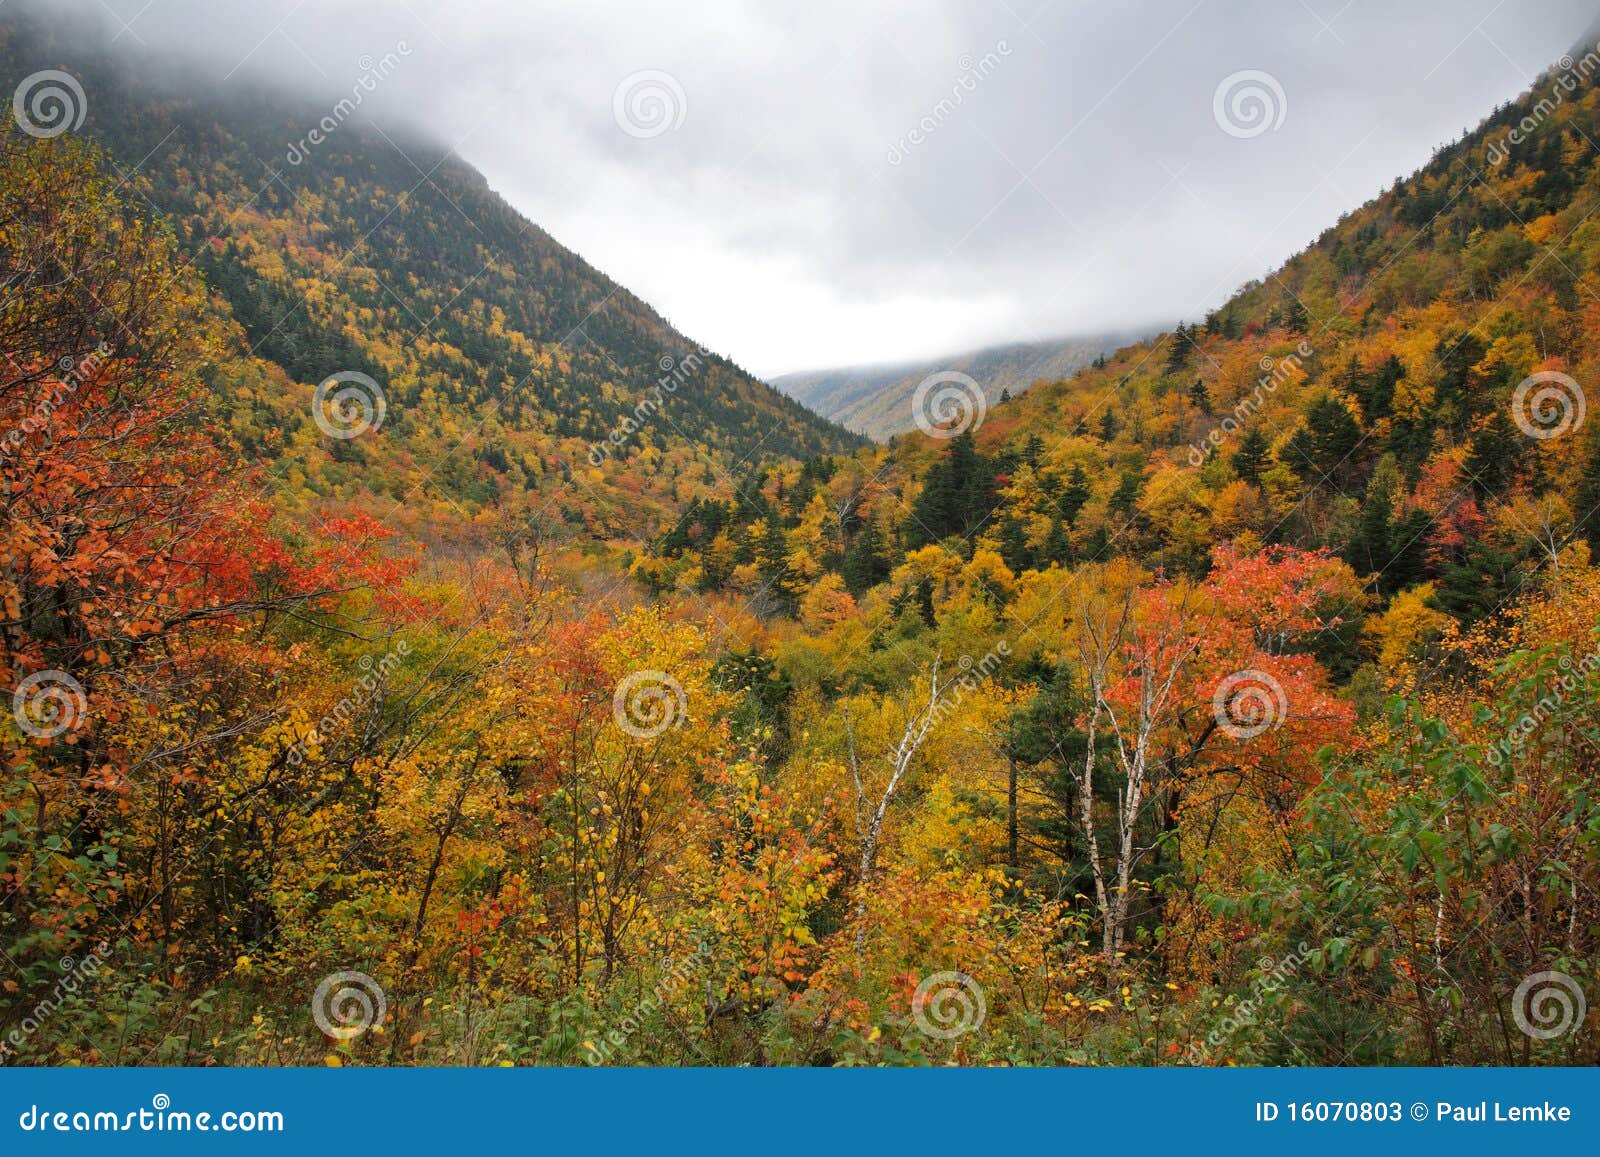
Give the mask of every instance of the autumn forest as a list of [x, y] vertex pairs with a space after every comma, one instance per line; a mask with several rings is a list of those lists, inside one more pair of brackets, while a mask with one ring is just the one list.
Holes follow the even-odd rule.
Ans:
[[[316, 117], [282, 95], [164, 79], [40, 23], [0, 13], [0, 88], [19, 95], [0, 153], [0, 1065], [1504, 1065], [1600, 1062], [1600, 423], [1584, 398], [1600, 377], [1600, 60], [1580, 54], [1216, 309], [1000, 400], [952, 372], [923, 382], [918, 429], [874, 443], [805, 409], [692, 337], [525, 218], [450, 150], [350, 120], [284, 162]], [[72, 80], [54, 111], [21, 90], [44, 73]]]

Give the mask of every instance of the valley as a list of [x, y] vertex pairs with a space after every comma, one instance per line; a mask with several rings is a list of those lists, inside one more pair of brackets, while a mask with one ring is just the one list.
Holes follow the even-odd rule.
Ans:
[[0, 141], [0, 666], [11, 710], [0, 716], [0, 1063], [7, 1065], [1590, 1065], [1600, 1057], [1587, 1002], [1600, 952], [1600, 434], [1585, 393], [1600, 376], [1600, 89], [1581, 77], [1556, 107], [1540, 106], [1561, 65], [1257, 280], [1169, 330], [1004, 346], [943, 360], [758, 380], [527, 219], [449, 147], [350, 117], [310, 144], [322, 110], [268, 85], [226, 88], [140, 66], [139, 51], [0, 10], [0, 77], [7, 92], [47, 80], [85, 115], [45, 131], [18, 112]]

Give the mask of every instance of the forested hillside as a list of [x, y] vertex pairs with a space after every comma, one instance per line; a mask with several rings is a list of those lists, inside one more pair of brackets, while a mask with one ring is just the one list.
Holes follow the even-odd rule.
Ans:
[[[1584, 392], [1599, 366], [1599, 56], [1575, 62], [1208, 316], [987, 410], [947, 394], [931, 432], [861, 447], [710, 355], [634, 430], [610, 439], [683, 338], [508, 210], [448, 158], [425, 180], [349, 123], [296, 171], [252, 183], [248, 158], [295, 129], [267, 104], [107, 94], [100, 66], [59, 48], [36, 68], [82, 69], [92, 111], [79, 131], [8, 131], [0, 147], [0, 665], [13, 709], [0, 716], [0, 1054], [8, 1064], [1571, 1064], [1600, 1062], [1593, 994], [1600, 946], [1600, 570], [1591, 558], [1600, 458]], [[327, 363], [383, 384], [387, 414], [315, 398]], [[7, 28], [1, 60], [14, 85], [19, 38]], [[125, 165], [175, 130], [136, 176]]]
[[1026, 391], [1038, 381], [1064, 378], [1112, 350], [1125, 345], [1135, 334], [1096, 336], [1004, 345], [917, 363], [861, 367], [786, 374], [772, 380], [774, 386], [821, 415], [880, 441], [917, 429], [914, 403], [919, 385], [933, 374], [954, 372], [966, 375], [981, 385], [988, 406]]
[[[851, 520], [830, 556], [852, 594], [888, 577], [902, 547], [931, 548], [961, 564], [986, 551], [1001, 559], [1009, 576], [1122, 555], [1174, 575], [1205, 576], [1216, 543], [1325, 549], [1351, 566], [1364, 592], [1344, 617], [1354, 626], [1399, 595], [1442, 621], [1470, 624], [1492, 613], [1575, 544], [1591, 544], [1600, 492], [1600, 440], [1586, 418], [1581, 384], [1596, 370], [1597, 238], [1597, 97], [1586, 82], [1546, 115], [1535, 110], [1564, 74], [1553, 73], [1524, 101], [1495, 113], [1474, 135], [1441, 151], [1424, 169], [1342, 221], [1281, 270], [1205, 317], [982, 414], [972, 405], [951, 410], [944, 440], [912, 436], [861, 463], [871, 487], [834, 486], [829, 502], [848, 506]], [[1503, 159], [1503, 139], [1525, 116], [1539, 121], [1538, 131]], [[790, 518], [802, 519], [809, 488], [790, 488]], [[1359, 647], [1343, 649], [1344, 674], [1360, 659]]]
[[[102, 143], [123, 195], [171, 224], [186, 262], [202, 274], [229, 333], [211, 377], [235, 441], [251, 460], [282, 462], [314, 497], [363, 498], [380, 514], [402, 502], [440, 518], [531, 495], [599, 538], [620, 536], [675, 509], [683, 495], [736, 465], [849, 448], [860, 443], [675, 330], [643, 303], [518, 214], [446, 148], [398, 130], [393, 135], [340, 109], [336, 131], [311, 132], [327, 119], [329, 108], [252, 85], [224, 87], [97, 47], [98, 38], [40, 24], [0, 25], [0, 72], [10, 86], [45, 66], [65, 68], [85, 90], [83, 135]], [[369, 415], [382, 403], [382, 438], [331, 437], [312, 421], [311, 389], [335, 374], [346, 374]]]

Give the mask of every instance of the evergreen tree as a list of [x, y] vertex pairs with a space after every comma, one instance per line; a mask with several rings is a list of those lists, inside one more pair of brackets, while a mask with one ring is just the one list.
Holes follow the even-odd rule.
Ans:
[[933, 602], [933, 581], [931, 577], [924, 577], [917, 585], [914, 596], [914, 601], [923, 622], [930, 629], [937, 627], [937, 619]]
[[1183, 323], [1179, 323], [1167, 344], [1167, 357], [1164, 371], [1168, 376], [1180, 374], [1187, 364], [1192, 350], [1192, 340], [1188, 331]]
[[1333, 384], [1341, 392], [1359, 401], [1365, 394], [1365, 379], [1357, 356], [1351, 352], [1346, 362], [1333, 376]]
[[1056, 563], [1065, 566], [1070, 566], [1075, 560], [1071, 540], [1061, 520], [1053, 519], [1051, 523], [1051, 529], [1042, 549], [1043, 561]]
[[1515, 570], [1515, 560], [1480, 539], [1466, 544], [1466, 558], [1462, 561], [1441, 566], [1437, 581], [1437, 598], [1440, 609], [1464, 623], [1473, 623], [1502, 605], [1508, 593], [1508, 578]]
[[936, 542], [950, 533], [956, 521], [956, 498], [948, 457], [942, 457], [931, 465], [925, 475], [923, 487], [913, 502], [905, 531], [908, 547], [913, 549]]
[[1024, 528], [1022, 522], [1008, 514], [1001, 520], [999, 539], [1000, 553], [1007, 567], [1015, 574], [1019, 574], [1032, 565], [1032, 552], [1027, 543]]
[[1470, 442], [1464, 466], [1475, 495], [1479, 500], [1503, 494], [1516, 476], [1526, 441], [1502, 409], [1494, 411], [1480, 426]]
[[1292, 296], [1285, 306], [1282, 314], [1284, 327], [1292, 332], [1304, 334], [1309, 330], [1309, 318], [1308, 313], [1304, 305], [1297, 296]]
[[945, 532], [969, 537], [986, 522], [996, 504], [994, 489], [996, 472], [994, 466], [977, 448], [974, 436], [969, 429], [952, 441], [948, 457], [949, 466], [955, 500], [955, 524]]
[[1111, 511], [1124, 514], [1131, 514], [1136, 508], [1143, 486], [1143, 478], [1135, 471], [1127, 471], [1122, 476], [1117, 488], [1109, 499], [1108, 507]]
[[1439, 340], [1434, 352], [1436, 368], [1435, 399], [1438, 408], [1433, 418], [1456, 438], [1464, 433], [1468, 419], [1474, 411], [1472, 368], [1484, 359], [1485, 345], [1470, 330], [1458, 336], [1446, 335]]
[[1028, 438], [1023, 453], [1022, 458], [1028, 465], [1037, 468], [1044, 452], [1044, 441], [1038, 433], [1031, 433]]
[[1235, 451], [1229, 459], [1229, 463], [1236, 477], [1252, 485], [1260, 486], [1262, 472], [1267, 468], [1270, 452], [1270, 444], [1265, 434], [1255, 425], [1247, 429]]
[[858, 597], [875, 586], [887, 580], [892, 569], [885, 544], [876, 522], [868, 518], [844, 555], [841, 574], [851, 594]]
[[1391, 414], [1394, 394], [1397, 385], [1404, 375], [1404, 367], [1396, 355], [1390, 353], [1371, 374], [1364, 377], [1361, 389], [1358, 395], [1366, 421], [1370, 424]]
[[[1071, 866], [1073, 891], [1088, 882], [1076, 878], [1087, 873], [1082, 837], [1078, 832], [1074, 780], [1067, 768], [1076, 767], [1086, 751], [1087, 737], [1078, 725], [1085, 706], [1083, 694], [1076, 686], [1067, 663], [1033, 673], [1037, 690], [1027, 704], [1014, 712], [1005, 723], [1000, 749], [1009, 766], [1007, 800], [1008, 862], [1013, 870], [1020, 869], [1024, 844], [1042, 843], [1052, 849], [1054, 861]], [[1050, 805], [1040, 814], [1025, 814], [1019, 780], [1019, 771], [1048, 768], [1043, 785]]]
[[1383, 577], [1379, 590], [1397, 591], [1415, 585], [1430, 577], [1427, 562], [1427, 536], [1432, 527], [1432, 518], [1426, 510], [1419, 507], [1412, 510], [1398, 520], [1391, 529], [1389, 555], [1382, 568]]
[[969, 537], [984, 525], [995, 507], [996, 462], [981, 454], [971, 432], [967, 431], [951, 441], [943, 456], [928, 469], [923, 489], [912, 505], [912, 517], [906, 531], [908, 544], [914, 548], [952, 536]]
[[1343, 555], [1357, 573], [1364, 575], [1380, 575], [1380, 584], [1391, 577], [1383, 572], [1392, 560], [1391, 545], [1393, 490], [1389, 476], [1376, 474], [1368, 485], [1354, 535]]
[[798, 605], [798, 591], [789, 559], [789, 549], [786, 537], [776, 518], [767, 519], [764, 532], [756, 546], [756, 559], [762, 583], [767, 589], [771, 605], [782, 613], [793, 615]]
[[1600, 437], [1591, 437], [1583, 461], [1583, 465], [1574, 489], [1575, 536], [1585, 539], [1590, 545], [1592, 553], [1600, 557]]
[[1069, 525], [1074, 524], [1080, 511], [1091, 496], [1087, 475], [1082, 465], [1075, 463], [1064, 487], [1057, 500], [1057, 508], [1060, 515]]
[[1288, 441], [1284, 461], [1310, 487], [1326, 480], [1335, 485], [1354, 473], [1353, 453], [1362, 441], [1360, 427], [1347, 407], [1332, 396], [1322, 396], [1306, 412], [1305, 422]]

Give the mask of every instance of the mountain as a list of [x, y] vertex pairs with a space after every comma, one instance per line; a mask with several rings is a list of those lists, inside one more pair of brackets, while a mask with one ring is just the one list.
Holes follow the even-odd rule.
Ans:
[[[1002, 407], [968, 408], [957, 428], [900, 439], [870, 460], [847, 503], [852, 520], [830, 557], [854, 595], [892, 577], [905, 551], [936, 550], [954, 568], [982, 556], [1004, 562], [1001, 589], [1025, 575], [1122, 556], [1171, 575], [1205, 576], [1218, 542], [1328, 550], [1352, 566], [1365, 588], [1339, 615], [1334, 666], [1346, 675], [1372, 656], [1359, 631], [1404, 605], [1433, 623], [1471, 624], [1494, 614], [1570, 545], [1600, 546], [1600, 425], [1588, 413], [1587, 391], [1600, 377], [1600, 95], [1600, 50], [1574, 55], [1410, 176], [1342, 218], [1299, 254], [1207, 315], [1031, 389]], [[799, 395], [879, 408], [914, 382], [922, 367], [892, 379], [894, 390], [858, 402], [828, 379], [780, 383]], [[810, 490], [801, 487], [784, 517], [799, 520]], [[896, 599], [915, 598], [914, 586], [894, 588]]]
[[[0, 133], [0, 718], [1, 1058], [8, 1065], [1114, 1065], [1595, 1064], [1600, 1038], [1574, 1011], [1600, 950], [1598, 535], [1600, 448], [1584, 394], [1600, 369], [1600, 55], [1585, 55], [1210, 314], [989, 407], [945, 393], [926, 432], [862, 445], [688, 340], [504, 205], [447, 152], [340, 123], [312, 142], [288, 105], [129, 75], [91, 52], [6, 34], [0, 49], [19, 127]], [[86, 103], [83, 129], [43, 140], [25, 131], [39, 79]]]
[[[228, 91], [129, 51], [104, 46], [98, 33], [54, 19], [0, 24], [0, 82], [9, 93], [42, 69], [64, 70], [82, 90], [82, 132], [100, 144], [126, 187], [172, 228], [236, 337], [213, 383], [239, 445], [249, 459], [288, 463], [312, 495], [353, 497], [475, 509], [519, 492], [558, 490], [564, 519], [608, 537], [670, 515], [678, 503], [679, 476], [713, 477], [766, 460], [850, 451], [860, 439], [819, 418], [674, 328], [654, 310], [520, 215], [473, 169], [437, 143], [390, 133], [325, 105], [231, 82]], [[315, 423], [310, 388], [339, 373], [351, 399], [383, 411], [381, 431], [357, 438], [329, 437]]]
[[[933, 536], [968, 532], [975, 547], [1004, 544], [1014, 570], [1119, 553], [1178, 572], [1205, 573], [1212, 544], [1224, 540], [1328, 548], [1364, 577], [1370, 602], [1349, 612], [1379, 614], [1403, 591], [1417, 592], [1430, 610], [1466, 624], [1491, 615], [1574, 542], [1600, 546], [1600, 431], [1586, 396], [1600, 376], [1600, 148], [1600, 51], [1579, 49], [1522, 95], [1382, 194], [1342, 218], [1279, 270], [1248, 286], [1202, 320], [1119, 351], [1104, 364], [1037, 388], [995, 412], [973, 434], [979, 476], [952, 480], [985, 491], [970, 522], [924, 515]], [[924, 439], [897, 452], [906, 469], [934, 477], [954, 460]]]
[[1002, 345], [928, 361], [790, 373], [771, 379], [771, 384], [818, 414], [879, 441], [917, 428], [912, 405], [919, 385], [931, 374], [947, 371], [968, 375], [982, 386], [988, 405], [998, 404], [1003, 394], [1017, 396], [1038, 381], [1062, 378], [1137, 335], [1125, 333]]

